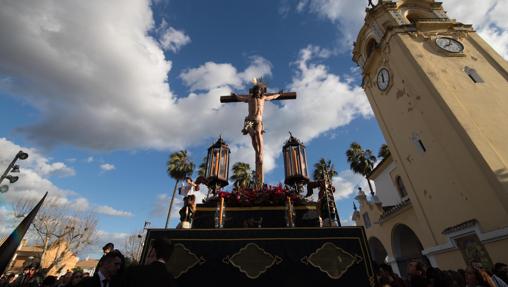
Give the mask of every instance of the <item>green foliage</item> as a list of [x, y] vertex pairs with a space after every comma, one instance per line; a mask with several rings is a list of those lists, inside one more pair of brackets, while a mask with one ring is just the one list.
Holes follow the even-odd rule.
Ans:
[[385, 159], [391, 155], [391, 153], [387, 145], [386, 144], [382, 144], [380, 148], [378, 154], [378, 158], [381, 157], [379, 158]]
[[364, 150], [362, 148], [358, 143], [354, 142], [350, 144], [350, 148], [346, 152], [347, 160], [350, 165], [350, 169], [354, 172], [362, 175], [366, 177], [370, 174], [373, 169], [376, 158], [373, 154], [371, 150], [368, 149]]
[[207, 165], [207, 156], [204, 156], [201, 163], [198, 168], [198, 176], [202, 176], [205, 177]]
[[326, 160], [322, 157], [318, 162], [314, 164], [314, 168], [313, 177], [314, 181], [323, 180], [327, 172], [330, 180], [335, 176], [338, 174], [334, 166], [331, 162], [331, 160]]
[[237, 187], [244, 188], [248, 187], [251, 183], [252, 179], [252, 174], [253, 174], [249, 164], [241, 162], [238, 162], [233, 165], [232, 169], [233, 173], [230, 179], [234, 181], [234, 186]]
[[194, 163], [190, 159], [186, 150], [182, 150], [171, 154], [167, 163], [167, 171], [168, 175], [176, 180], [182, 180], [186, 177], [192, 175], [194, 168]]
[[78, 272], [83, 273], [84, 272], [82, 268], [80, 267], [74, 267], [73, 269], [72, 267], [72, 271], [73, 273]]
[[376, 162], [376, 158], [370, 149], [363, 150], [363, 148], [358, 143], [354, 142], [350, 144], [350, 148], [346, 152], [347, 160], [350, 165], [350, 169], [354, 172], [363, 175], [367, 180], [371, 194], [373, 194], [373, 190], [370, 182], [367, 177], [372, 171], [374, 167], [374, 163]]

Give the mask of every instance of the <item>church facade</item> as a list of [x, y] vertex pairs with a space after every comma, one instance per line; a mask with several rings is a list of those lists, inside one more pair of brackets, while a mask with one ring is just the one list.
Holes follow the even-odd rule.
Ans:
[[463, 268], [472, 262], [478, 262], [488, 267], [497, 262], [508, 262], [508, 124], [508, 63], [477, 34], [472, 26], [449, 18], [441, 4], [432, 0], [401, 0], [397, 2], [380, 0], [378, 5], [368, 9], [364, 24], [355, 43], [353, 59], [362, 68], [363, 86], [391, 153], [370, 175], [376, 183], [377, 195], [370, 200], [361, 190], [357, 197], [361, 207], [352, 215], [357, 224], [364, 226], [375, 261], [386, 261], [403, 275], [406, 262], [412, 259], [421, 259], [431, 265], [445, 270]]

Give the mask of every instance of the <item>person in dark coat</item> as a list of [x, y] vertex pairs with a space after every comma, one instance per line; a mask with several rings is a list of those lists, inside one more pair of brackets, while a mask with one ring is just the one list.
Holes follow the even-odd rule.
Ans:
[[111, 281], [118, 272], [122, 267], [122, 260], [120, 252], [109, 252], [101, 258], [102, 263], [98, 271], [96, 271], [93, 277], [88, 277], [82, 280], [77, 286], [80, 287], [115, 287]]
[[33, 263], [28, 266], [28, 267], [27, 271], [16, 280], [12, 286], [17, 287], [39, 287], [42, 281], [42, 277], [40, 273], [40, 265], [37, 263]]
[[407, 273], [409, 277], [409, 282], [408, 286], [411, 287], [428, 287], [430, 283], [427, 279], [426, 277], [426, 273], [425, 266], [420, 262], [416, 260], [411, 260], [408, 265], [407, 268]]
[[151, 248], [148, 255], [146, 263], [148, 265], [138, 266], [134, 266], [126, 270], [124, 275], [122, 287], [150, 286], [151, 287], [172, 287], [177, 286], [176, 281], [173, 276], [168, 270], [166, 265], [173, 251], [173, 246], [170, 240], [164, 239], [156, 239], [151, 242]]

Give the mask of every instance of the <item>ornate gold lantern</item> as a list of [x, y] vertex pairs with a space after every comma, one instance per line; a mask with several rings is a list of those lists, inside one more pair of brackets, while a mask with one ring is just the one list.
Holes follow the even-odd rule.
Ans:
[[284, 157], [285, 175], [285, 184], [292, 185], [299, 184], [303, 184], [309, 181], [309, 177], [307, 169], [307, 163], [306, 159], [305, 146], [297, 139], [290, 134], [290, 138], [286, 142], [283, 147], [282, 152]]
[[220, 137], [215, 144], [209, 147], [208, 151], [207, 160], [207, 166], [205, 176], [207, 180], [208, 186], [214, 190], [218, 187], [223, 187], [228, 185], [229, 163], [229, 158], [230, 150], [228, 146], [221, 137]]

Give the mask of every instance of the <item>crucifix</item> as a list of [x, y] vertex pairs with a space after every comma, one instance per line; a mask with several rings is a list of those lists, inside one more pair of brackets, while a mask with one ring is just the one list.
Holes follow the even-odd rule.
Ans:
[[283, 100], [296, 99], [296, 92], [289, 92], [267, 93], [267, 86], [261, 80], [255, 79], [253, 81], [254, 86], [249, 91], [249, 95], [238, 95], [232, 92], [230, 96], [221, 96], [220, 99], [221, 103], [240, 102], [248, 103], [248, 115], [245, 119], [242, 133], [245, 135], [250, 134], [252, 145], [255, 151], [256, 175], [256, 184], [258, 188], [262, 188], [264, 179], [263, 172], [263, 144], [263, 114], [265, 101], [278, 100]]

